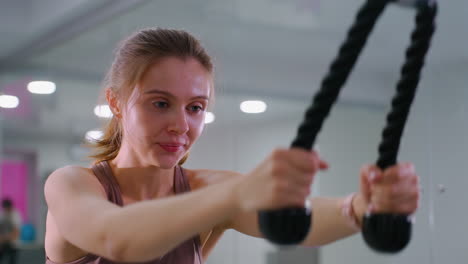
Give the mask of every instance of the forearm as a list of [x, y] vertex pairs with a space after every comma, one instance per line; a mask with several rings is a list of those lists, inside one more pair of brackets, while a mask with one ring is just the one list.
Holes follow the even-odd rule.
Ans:
[[107, 216], [109, 220], [108, 228], [109, 240], [116, 241], [112, 250], [119, 261], [130, 262], [148, 261], [164, 254], [189, 238], [209, 229], [233, 216], [237, 211], [234, 194], [232, 190], [232, 182], [213, 185], [187, 194], [161, 199], [141, 202], [127, 206], [113, 212]]
[[[358, 230], [349, 224], [349, 220], [342, 213], [342, 205], [345, 198], [332, 198], [316, 197], [311, 200], [313, 210], [312, 221], [312, 230], [302, 244], [305, 246], [317, 246], [327, 244], [352, 235], [358, 232]], [[354, 199], [362, 199], [358, 194]]]

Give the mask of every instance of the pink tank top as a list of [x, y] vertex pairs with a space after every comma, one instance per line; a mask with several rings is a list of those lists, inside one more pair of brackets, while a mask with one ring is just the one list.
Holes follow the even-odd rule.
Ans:
[[[202, 255], [199, 235], [186, 241], [163, 256], [151, 261], [139, 263], [144, 264], [202, 264]], [[107, 161], [103, 161], [93, 165], [92, 170], [106, 191], [107, 197], [109, 201], [123, 207], [123, 200], [121, 194], [120, 188]], [[181, 167], [177, 166], [175, 169], [174, 180], [174, 190], [175, 194], [190, 191], [190, 185]], [[87, 255], [74, 261], [62, 264], [116, 264], [119, 262], [114, 262], [92, 254]], [[46, 264], [59, 264], [52, 261], [46, 256]]]

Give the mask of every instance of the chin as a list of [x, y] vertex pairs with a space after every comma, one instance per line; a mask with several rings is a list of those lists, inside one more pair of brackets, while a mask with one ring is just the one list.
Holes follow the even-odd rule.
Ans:
[[175, 167], [175, 165], [176, 167], [178, 163], [176, 162], [171, 163], [165, 162], [159, 162], [158, 167], [160, 167], [162, 169], [171, 169]]
[[158, 157], [160, 158], [155, 158], [152, 163], [159, 167], [163, 169], [169, 169], [173, 168], [178, 165], [180, 158], [172, 157]]
[[155, 151], [151, 151], [149, 156], [147, 156], [148, 160], [148, 162], [154, 166], [155, 166], [159, 167], [163, 169], [170, 169], [178, 165], [179, 160], [184, 156], [177, 153], [173, 153], [168, 155], [167, 153], [162, 153]]

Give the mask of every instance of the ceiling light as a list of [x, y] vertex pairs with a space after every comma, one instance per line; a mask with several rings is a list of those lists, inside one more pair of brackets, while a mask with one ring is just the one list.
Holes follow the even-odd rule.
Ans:
[[94, 109], [94, 114], [99, 117], [104, 118], [110, 118], [114, 115], [113, 114], [109, 106], [107, 105], [97, 105]]
[[208, 124], [214, 122], [215, 118], [215, 115], [211, 112], [206, 112], [205, 117], [205, 124]]
[[19, 98], [15, 96], [9, 95], [0, 95], [0, 107], [5, 108], [16, 108], [19, 104]]
[[85, 137], [86, 139], [87, 140], [91, 142], [99, 140], [103, 137], [103, 132], [99, 130], [92, 130], [87, 132]]
[[28, 91], [34, 94], [51, 94], [55, 92], [56, 90], [56, 84], [52, 82], [48, 81], [31, 81], [27, 86]]
[[267, 106], [265, 102], [256, 100], [252, 100], [254, 101], [245, 101], [240, 104], [240, 108], [243, 112], [248, 113], [261, 113], [266, 111]]

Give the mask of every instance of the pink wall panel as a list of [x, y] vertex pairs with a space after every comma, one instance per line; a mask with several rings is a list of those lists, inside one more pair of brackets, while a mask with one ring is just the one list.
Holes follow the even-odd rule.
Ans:
[[0, 197], [3, 198], [7, 197], [12, 199], [13, 203], [15, 207], [19, 212], [22, 217], [23, 221], [28, 219], [27, 211], [28, 201], [28, 194], [27, 190], [28, 184], [28, 167], [25, 161], [12, 161], [4, 160], [1, 164], [1, 182]]

